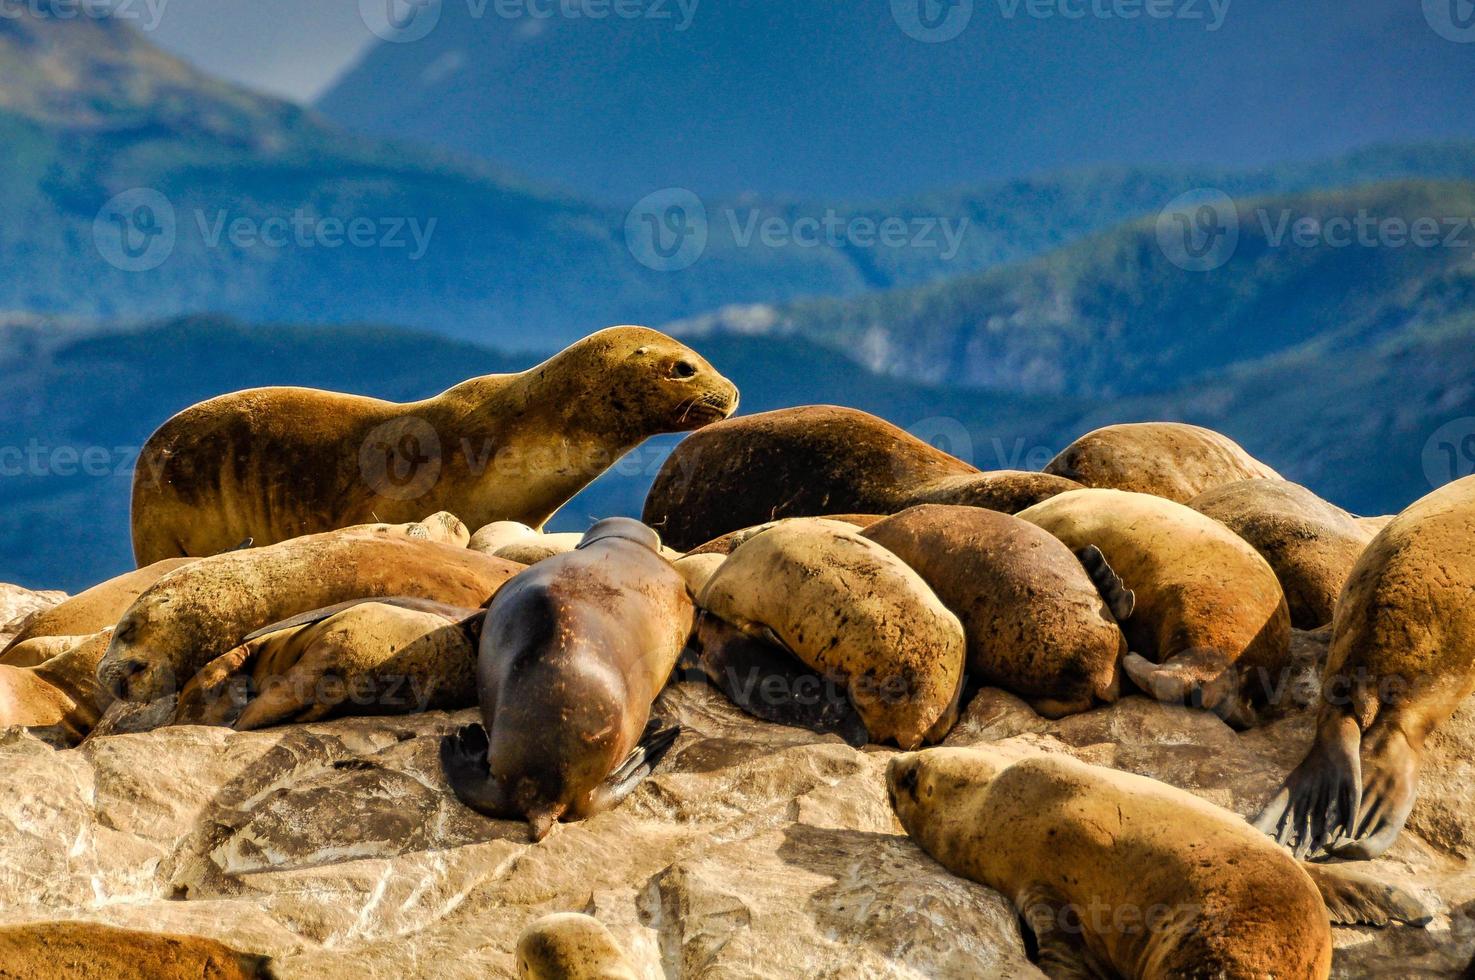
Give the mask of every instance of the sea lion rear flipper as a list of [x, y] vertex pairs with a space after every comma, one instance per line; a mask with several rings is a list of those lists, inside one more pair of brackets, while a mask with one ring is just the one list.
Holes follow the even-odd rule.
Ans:
[[1113, 971], [1103, 968], [1086, 946], [1078, 928], [1072, 929], [1066, 924], [1072, 920], [1079, 921], [1079, 917], [1070, 914], [1067, 902], [1042, 883], [1033, 883], [1026, 886], [1018, 898], [1017, 905], [1019, 913], [1028, 931], [1034, 938], [1035, 960], [1041, 971], [1053, 980], [1109, 980], [1117, 974]]
[[1122, 660], [1122, 669], [1139, 689], [1160, 702], [1216, 710], [1222, 706], [1232, 715], [1235, 709], [1235, 673], [1217, 651], [1184, 651], [1171, 657], [1158, 665], [1136, 653], [1128, 653]]
[[464, 805], [486, 816], [498, 819], [520, 819], [524, 816], [509, 802], [501, 783], [493, 778], [488, 770], [487, 755], [489, 744], [487, 733], [481, 724], [473, 723], [445, 736], [441, 742], [440, 755], [443, 769], [452, 790]]
[[234, 546], [223, 550], [218, 554], [226, 554], [251, 549], [254, 545], [254, 537], [249, 536]]
[[1112, 568], [1098, 546], [1091, 545], [1076, 552], [1077, 557], [1106, 603], [1114, 618], [1120, 623], [1130, 618], [1135, 609], [1135, 594]]
[[1361, 732], [1355, 718], [1339, 713], [1321, 726], [1311, 749], [1253, 823], [1255, 827], [1291, 848], [1298, 859], [1321, 850], [1344, 833], [1352, 834], [1362, 798], [1360, 753]]
[[675, 742], [682, 731], [679, 725], [660, 729], [654, 718], [648, 725], [641, 741], [630, 755], [594, 792], [589, 812], [593, 814], [615, 806], [631, 793], [644, 778], [649, 775]]
[[1428, 925], [1435, 913], [1415, 895], [1402, 887], [1341, 865], [1332, 865], [1303, 863], [1302, 867], [1319, 888], [1333, 924], [1385, 926], [1392, 922], [1421, 926]]

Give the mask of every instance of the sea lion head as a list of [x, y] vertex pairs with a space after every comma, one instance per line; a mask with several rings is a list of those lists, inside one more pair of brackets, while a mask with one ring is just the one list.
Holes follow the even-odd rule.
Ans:
[[694, 430], [729, 417], [739, 405], [739, 389], [691, 348], [657, 331], [637, 326], [620, 326], [602, 330], [581, 341], [568, 351], [580, 365], [599, 390], [588, 394], [611, 419], [622, 419], [642, 436]]
[[582, 549], [599, 541], [616, 539], [633, 542], [652, 551], [659, 552], [661, 548], [661, 541], [658, 533], [648, 526], [632, 518], [616, 517], [598, 521], [587, 531], [577, 547]]
[[556, 913], [539, 919], [526, 928], [518, 939], [516, 949], [518, 976], [524, 980], [634, 980], [637, 973], [608, 929], [592, 916], [575, 913]]
[[990, 750], [970, 748], [936, 748], [915, 752], [900, 753], [892, 758], [887, 769], [887, 790], [892, 807], [909, 834], [920, 841], [925, 827], [936, 826], [933, 814], [951, 815], [960, 812], [956, 804], [962, 797], [974, 795], [986, 789], [992, 780], [1017, 760], [1011, 755]]
[[96, 675], [104, 690], [121, 700], [148, 702], [173, 693], [177, 690], [172, 661], [164, 649], [163, 634], [188, 627], [187, 623], [175, 620], [169, 598], [142, 599], [134, 604], [116, 625], [106, 651], [97, 666]]

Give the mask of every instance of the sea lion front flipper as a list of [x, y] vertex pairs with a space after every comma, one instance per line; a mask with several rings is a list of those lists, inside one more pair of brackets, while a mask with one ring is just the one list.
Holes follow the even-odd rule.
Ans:
[[616, 806], [635, 789], [638, 784], [651, 773], [678, 738], [682, 730], [679, 725], [660, 729], [653, 718], [648, 725], [641, 741], [623, 763], [593, 792], [588, 813], [593, 814]]
[[524, 816], [512, 806], [501, 783], [492, 777], [488, 769], [487, 756], [489, 741], [485, 728], [480, 723], [473, 723], [445, 736], [441, 742], [440, 753], [441, 763], [449, 784], [458, 799], [466, 806], [486, 816], [498, 819], [520, 819]]
[[1235, 674], [1220, 652], [1212, 650], [1189, 650], [1172, 656], [1158, 665], [1136, 653], [1127, 653], [1122, 660], [1122, 669], [1139, 689], [1160, 702], [1214, 710], [1226, 705], [1225, 711], [1232, 715], [1237, 706], [1225, 704], [1233, 701]]
[[1099, 547], [1091, 545], [1076, 552], [1076, 556], [1086, 571], [1116, 620], [1121, 623], [1130, 618], [1135, 610], [1135, 592], [1127, 587], [1124, 582], [1110, 565]]
[[1303, 863], [1302, 867], [1318, 887], [1333, 924], [1385, 926], [1392, 922], [1421, 926], [1427, 925], [1434, 917], [1434, 911], [1407, 889], [1345, 866]]
[[1298, 859], [1321, 850], [1345, 832], [1349, 835], [1355, 830], [1362, 797], [1360, 752], [1361, 732], [1356, 719], [1346, 715], [1337, 714], [1319, 728], [1315, 741], [1305, 757], [1254, 821], [1255, 827], [1291, 848]]
[[1079, 921], [1078, 916], [1073, 916], [1067, 902], [1042, 883], [1036, 882], [1025, 886], [1016, 903], [1022, 920], [1035, 941], [1035, 960], [1041, 971], [1052, 980], [1111, 980], [1115, 973], [1102, 967], [1086, 946], [1077, 927], [1074, 931], [1066, 925], [1073, 918]]

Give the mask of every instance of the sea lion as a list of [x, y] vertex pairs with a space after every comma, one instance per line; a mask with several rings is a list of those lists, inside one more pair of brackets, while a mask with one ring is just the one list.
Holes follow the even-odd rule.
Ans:
[[599, 331], [524, 373], [473, 378], [425, 401], [401, 404], [352, 395], [297, 388], [263, 388], [223, 395], [184, 410], [155, 431], [143, 448], [133, 485], [132, 524], [135, 555], [140, 565], [171, 557], [213, 554], [249, 536], [262, 545], [375, 520], [403, 523], [433, 510], [448, 510], [478, 527], [503, 519], [538, 527], [595, 477], [651, 435], [692, 430], [730, 415], [739, 401], [737, 389], [694, 351], [656, 331], [627, 325]]
[[140, 596], [119, 621], [109, 649], [98, 668], [98, 679], [118, 696], [130, 701], [152, 701], [174, 693], [201, 668], [239, 644], [253, 630], [296, 614], [347, 600], [404, 595], [475, 608], [483, 604], [523, 566], [425, 538], [423, 523], [400, 525], [368, 525], [302, 537], [261, 548], [207, 557], [175, 571]]
[[922, 502], [967, 504], [1012, 512], [1079, 485], [1059, 477], [1010, 471], [985, 473], [875, 416], [851, 408], [806, 405], [717, 423], [685, 439], [664, 464], [645, 501], [643, 518], [679, 550], [691, 549], [731, 531], [787, 517], [812, 517], [830, 514], [893, 514]]
[[1398, 836], [1414, 803], [1425, 740], [1475, 689], [1475, 476], [1447, 484], [1413, 504], [1380, 532], [1359, 557], [1337, 604], [1323, 682], [1316, 737], [1311, 749], [1258, 817], [1256, 825], [1303, 855], [1325, 849], [1340, 857], [1370, 859], [1383, 853]]
[[40, 923], [0, 927], [0, 976], [10, 980], [269, 980], [273, 975], [268, 957], [239, 952], [219, 942], [201, 937], [134, 931], [93, 923], [77, 921]]
[[467, 545], [470, 549], [487, 554], [494, 554], [496, 550], [508, 544], [537, 536], [540, 532], [536, 529], [517, 521], [495, 521], [478, 529], [471, 537]]
[[1281, 480], [1281, 476], [1226, 436], [1206, 428], [1177, 422], [1150, 422], [1112, 425], [1095, 430], [1076, 440], [1047, 464], [1043, 472], [1066, 478], [1092, 488], [1116, 489], [1152, 494], [1185, 504], [1205, 491], [1224, 484], [1245, 479]]
[[904, 748], [914, 748], [925, 739], [940, 740], [954, 722], [962, 690], [965, 642], [962, 626], [917, 573], [885, 548], [837, 522], [799, 519], [780, 522], [736, 548], [708, 582], [697, 602], [702, 608], [746, 632], [787, 649], [819, 674], [841, 680], [874, 741], [892, 740]]
[[555, 821], [585, 818], [619, 803], [653, 767], [675, 739], [678, 730], [648, 728], [651, 705], [665, 685], [695, 626], [696, 611], [683, 579], [660, 554], [660, 537], [651, 529], [626, 517], [595, 523], [577, 550], [553, 557], [527, 569], [499, 592], [486, 613], [476, 671], [484, 725], [469, 725], [442, 742], [442, 762], [452, 789], [465, 805], [492, 817], [527, 819], [534, 841], [543, 840]]
[[1163, 497], [1117, 490], [1092, 489], [1067, 492], [1019, 513], [1018, 517], [1048, 530], [1075, 552], [1096, 545], [1109, 565], [1135, 593], [1135, 611], [1122, 625], [1131, 651], [1122, 666], [1137, 686], [1160, 700], [1195, 703], [1219, 712], [1232, 724], [1242, 727], [1256, 723], [1258, 711], [1274, 698], [1290, 653], [1290, 618], [1283, 592], [1273, 570], [1251, 546], [1219, 522]]
[[19, 727], [31, 730], [54, 744], [69, 746], [77, 745], [90, 734], [113, 698], [95, 679], [96, 667], [111, 641], [112, 626], [89, 637], [74, 637], [68, 649], [35, 666], [27, 667], [0, 665], [0, 728]]
[[32, 617], [0, 654], [0, 664], [27, 666], [22, 660], [35, 658], [38, 648], [34, 644], [27, 650], [18, 649], [32, 640], [49, 637], [87, 636], [114, 625], [141, 594], [170, 572], [189, 563], [194, 559], [177, 558], [162, 561], [128, 572], [87, 589]]
[[1256, 479], [1224, 484], [1193, 498], [1187, 506], [1226, 525], [1255, 548], [1276, 572], [1285, 593], [1294, 628], [1315, 630], [1331, 622], [1336, 601], [1357, 558], [1376, 533], [1359, 523], [1358, 519], [1297, 484], [1277, 480]]
[[519, 980], [640, 980], [640, 975], [608, 929], [594, 917], [576, 913], [557, 913], [542, 917], [529, 925], [519, 937], [515, 948]]
[[386, 600], [345, 603], [266, 627], [201, 670], [181, 691], [176, 723], [230, 725], [243, 732], [286, 723], [306, 723], [346, 714], [388, 715], [463, 708], [476, 704], [475, 667], [483, 610], [399, 597]]
[[847, 526], [857, 529], [863, 529], [883, 519], [885, 515], [822, 515], [822, 516], [798, 518], [786, 518], [728, 532], [686, 552], [687, 557], [707, 555], [728, 555], [739, 546], [753, 536], [769, 529], [785, 520], [819, 520]]
[[1187, 792], [1146, 777], [1082, 763], [1064, 755], [1029, 754], [995, 748], [937, 749], [894, 756], [887, 766], [887, 787], [892, 806], [910, 838], [949, 870], [1000, 892], [1014, 904], [1036, 939], [1037, 962], [1049, 977], [1131, 977], [1325, 978], [1329, 973], [1333, 951], [1329, 912], [1341, 923], [1427, 922], [1431, 915], [1412, 895], [1364, 876], [1301, 864], [1238, 817]]
[[528, 538], [504, 544], [491, 553], [497, 557], [527, 565], [535, 564], [552, 556], [575, 550], [584, 536], [576, 533], [539, 533]]
[[[970, 680], [1001, 688], [1024, 698], [1043, 716], [1057, 718], [1118, 699], [1120, 659], [1128, 652], [1122, 630], [1098, 587], [1078, 557], [1049, 532], [1017, 517], [976, 507], [921, 505], [879, 522], [860, 532], [909, 564], [963, 624]], [[1124, 620], [1132, 613], [1132, 600], [1096, 550], [1089, 554]]]
[[673, 566], [684, 579], [692, 596], [699, 596], [706, 583], [726, 559], [726, 555], [715, 553], [704, 553], [693, 555], [688, 555], [674, 561]]

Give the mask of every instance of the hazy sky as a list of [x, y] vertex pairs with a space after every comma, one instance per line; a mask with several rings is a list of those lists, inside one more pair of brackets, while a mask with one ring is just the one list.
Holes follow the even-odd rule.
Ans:
[[[310, 101], [340, 73], [374, 39], [360, 18], [358, 0], [151, 0], [147, 7], [160, 11], [154, 28], [149, 31], [153, 17], [140, 16], [137, 24], [151, 40], [210, 73], [298, 101]], [[146, 7], [141, 1], [136, 7], [141, 13]]]

